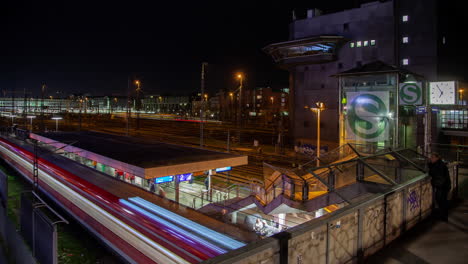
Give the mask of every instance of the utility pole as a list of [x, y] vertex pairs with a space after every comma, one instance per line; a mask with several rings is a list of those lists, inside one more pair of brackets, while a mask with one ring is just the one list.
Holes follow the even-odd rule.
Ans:
[[126, 135], [129, 136], [129, 129], [130, 115], [130, 77], [128, 77], [127, 95], [127, 102], [126, 107], [127, 105], [126, 118]]
[[41, 90], [41, 105], [40, 109], [41, 125], [40, 131], [44, 132], [45, 128], [44, 121], [44, 99], [46, 87], [45, 81], [42, 85]]
[[27, 99], [26, 88], [24, 88], [24, 92], [23, 105], [23, 109], [22, 114], [24, 122], [24, 126], [27, 127]]
[[80, 96], [79, 99], [79, 131], [81, 131], [82, 127], [82, 106], [83, 100]]
[[205, 68], [208, 64], [207, 62], [203, 62], [202, 64], [201, 71], [201, 101], [200, 120], [200, 148], [203, 148], [204, 144], [204, 124], [205, 106], [205, 99], [204, 95], [205, 91]]

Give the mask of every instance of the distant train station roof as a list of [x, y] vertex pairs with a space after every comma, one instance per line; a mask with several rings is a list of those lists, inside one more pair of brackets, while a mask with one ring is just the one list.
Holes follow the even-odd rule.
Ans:
[[196, 172], [219, 168], [246, 165], [247, 163], [247, 156], [242, 156], [183, 146], [129, 137], [87, 131], [85, 132], [51, 132], [31, 134], [31, 137], [54, 147], [61, 148], [65, 151], [74, 153], [80, 156], [147, 179], [165, 176]]

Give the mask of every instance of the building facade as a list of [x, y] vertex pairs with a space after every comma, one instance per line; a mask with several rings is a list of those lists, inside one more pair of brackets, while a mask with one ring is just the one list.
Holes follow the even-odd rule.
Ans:
[[[445, 41], [442, 30], [438, 25], [438, 0], [393, 1], [389, 0], [364, 4], [357, 8], [335, 13], [323, 14], [318, 9], [308, 10], [306, 18], [293, 20], [290, 26], [290, 41], [272, 44], [264, 48], [265, 52], [271, 55], [276, 64], [290, 72], [290, 134], [295, 141], [314, 142], [316, 137], [316, 115], [304, 107], [313, 106], [319, 101], [325, 103], [326, 110], [322, 112], [321, 132], [323, 140], [333, 142], [343, 142], [344, 127], [340, 128], [340, 123], [344, 123], [343, 101], [348, 99], [342, 89], [354, 89], [355, 93], [365, 91], [380, 92], [379, 86], [385, 86], [388, 93], [384, 96], [393, 110], [387, 114], [395, 118], [401, 113], [397, 98], [400, 84], [407, 82], [422, 82], [422, 89], [426, 91], [425, 83], [444, 80], [446, 75], [439, 65], [439, 56], [443, 49]], [[410, 123], [415, 127], [420, 121], [416, 115]], [[414, 114], [414, 109], [406, 108], [409, 114]], [[416, 137], [418, 133], [414, 128], [411, 133]], [[346, 77], [340, 78], [342, 72], [347, 72]], [[396, 129], [399, 121], [391, 125]], [[395, 137], [391, 145], [398, 144]], [[376, 72], [364, 72], [365, 68]], [[400, 135], [397, 130], [394, 136]]]

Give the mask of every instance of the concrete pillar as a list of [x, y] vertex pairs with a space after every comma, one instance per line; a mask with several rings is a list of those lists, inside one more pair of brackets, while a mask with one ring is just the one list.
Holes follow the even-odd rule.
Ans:
[[174, 183], [175, 185], [175, 200], [178, 204], [179, 202], [179, 188], [180, 190], [179, 176], [177, 175], [175, 175]]
[[237, 222], [237, 212], [232, 212], [231, 215], [231, 222], [234, 224], [238, 223]]

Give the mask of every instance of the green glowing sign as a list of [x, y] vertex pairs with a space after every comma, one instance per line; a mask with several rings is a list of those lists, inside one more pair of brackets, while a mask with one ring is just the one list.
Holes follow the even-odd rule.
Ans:
[[421, 83], [401, 83], [399, 87], [399, 101], [400, 105], [421, 105], [422, 103], [422, 87]]
[[348, 137], [371, 142], [374, 142], [388, 139], [388, 123], [390, 115], [389, 114], [389, 96], [388, 92], [350, 92], [346, 94], [348, 99], [347, 110], [347, 121], [346, 125], [347, 129]]

